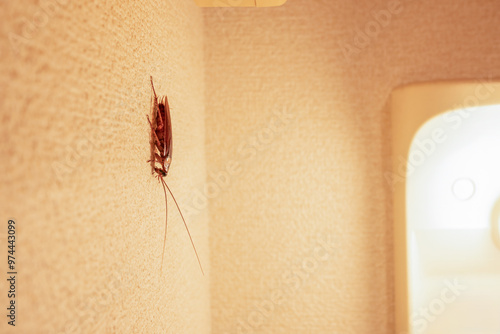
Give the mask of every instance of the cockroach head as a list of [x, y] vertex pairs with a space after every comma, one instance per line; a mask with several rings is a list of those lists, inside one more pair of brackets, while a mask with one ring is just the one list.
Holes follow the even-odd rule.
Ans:
[[155, 172], [159, 175], [157, 176], [165, 177], [167, 176], [167, 172], [165, 170], [158, 168], [155, 167]]

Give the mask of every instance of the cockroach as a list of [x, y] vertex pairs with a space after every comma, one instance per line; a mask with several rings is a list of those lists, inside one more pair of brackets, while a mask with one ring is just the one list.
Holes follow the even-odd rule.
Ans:
[[163, 263], [166, 240], [167, 230], [168, 204], [167, 199], [167, 189], [173, 199], [182, 219], [192, 245], [202, 273], [204, 275], [202, 265], [188, 227], [178, 204], [172, 192], [164, 179], [167, 175], [172, 159], [172, 134], [170, 110], [167, 96], [157, 97], [154, 87], [152, 76], [150, 76], [153, 94], [152, 101], [152, 122], [147, 114], [147, 118], [151, 128], [151, 159], [147, 162], [151, 162], [152, 174], [156, 176], [162, 185], [164, 190], [165, 200], [166, 216], [164, 238], [162, 257], [161, 270]]

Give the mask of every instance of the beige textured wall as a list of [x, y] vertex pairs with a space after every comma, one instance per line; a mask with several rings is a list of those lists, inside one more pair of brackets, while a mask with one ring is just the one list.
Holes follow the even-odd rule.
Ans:
[[[431, 80], [500, 77], [500, 4], [497, 0], [479, 1], [430, 0], [393, 2], [386, 0], [332, 1], [289, 0], [284, 7], [269, 9], [204, 9], [206, 34], [205, 49], [207, 88], [206, 112], [208, 181], [212, 182], [212, 173], [219, 175], [219, 193], [211, 189], [210, 222], [212, 321], [214, 333], [315, 333], [391, 333], [393, 329], [393, 293], [391, 193], [383, 177], [390, 164], [389, 114], [386, 105], [391, 90], [401, 84]], [[377, 33], [373, 12], [388, 9], [394, 12]], [[356, 39], [357, 30], [374, 29], [372, 38]], [[274, 113], [284, 109], [293, 115], [277, 122]], [[227, 163], [241, 167], [226, 181], [221, 175], [232, 170]], [[344, 50], [356, 47], [355, 54], [346, 57]]]
[[[1, 333], [166, 333], [210, 333], [209, 275], [202, 276], [185, 230], [171, 199], [169, 205], [169, 229], [162, 275], [160, 269], [165, 218], [163, 189], [150, 173], [149, 130], [145, 115], [149, 112], [151, 92], [148, 75], [154, 75], [157, 93], [168, 93], [172, 109], [174, 144], [173, 164], [167, 181], [180, 202], [189, 195], [190, 188], [205, 181], [203, 34], [201, 10], [191, 1], [4, 1], [1, 6], [0, 32], [1, 188], [0, 202], [1, 222]], [[6, 257], [5, 234], [8, 217], [14, 217], [18, 227], [17, 259], [18, 281], [18, 325], [14, 330], [6, 326], [5, 262]], [[202, 211], [189, 219], [191, 230], [207, 274], [209, 270], [208, 235], [208, 216]]]
[[[191, 1], [86, 2], [50, 1], [4, 2], [1, 11], [0, 70], [1, 152], [0, 176], [1, 248], [5, 250], [6, 221], [11, 216], [18, 223], [18, 333], [106, 332], [135, 333], [222, 333], [390, 333], [392, 328], [391, 193], [382, 176], [390, 164], [387, 100], [392, 88], [401, 84], [426, 80], [500, 77], [499, 8], [498, 1], [402, 1], [394, 8], [389, 1], [323, 1], [289, 0], [285, 7], [270, 9], [197, 9]], [[149, 158], [149, 131], [145, 118], [150, 102], [149, 74], [155, 76], [157, 93], [169, 93], [174, 129], [174, 160], [168, 181], [184, 209], [207, 275], [202, 277], [181, 222], [170, 200], [169, 229], [163, 276], [159, 273], [164, 223], [163, 193], [145, 161]], [[397, 9], [376, 36], [356, 41], [357, 30], [374, 26], [373, 11]], [[1, 321], [0, 332], [14, 332]], [[0, 302], [3, 308], [7, 301], [2, 291]], [[358, 49], [346, 57], [347, 47]], [[0, 261], [0, 271], [5, 272], [5, 261]]]

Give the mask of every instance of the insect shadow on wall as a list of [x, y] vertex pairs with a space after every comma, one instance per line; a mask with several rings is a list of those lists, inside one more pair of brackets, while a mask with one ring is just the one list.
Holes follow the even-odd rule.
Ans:
[[166, 216], [164, 238], [161, 267], [162, 271], [167, 231], [168, 212], [167, 189], [170, 194], [179, 212], [182, 219], [192, 245], [202, 273], [204, 275], [203, 269], [197, 251], [185, 220], [178, 204], [172, 192], [164, 179], [167, 175], [172, 159], [172, 132], [170, 112], [167, 96], [158, 97], [155, 91], [152, 77], [150, 77], [153, 94], [152, 103], [152, 122], [148, 115], [146, 115], [151, 128], [151, 159], [147, 162], [151, 163], [152, 172], [159, 180], [163, 187], [165, 198], [165, 206]]

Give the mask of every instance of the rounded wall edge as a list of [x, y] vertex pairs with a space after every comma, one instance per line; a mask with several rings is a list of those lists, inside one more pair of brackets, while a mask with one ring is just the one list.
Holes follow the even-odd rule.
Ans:
[[284, 5], [287, 1], [288, 0], [257, 0], [257, 6], [260, 7], [273, 7], [280, 6]]
[[395, 318], [396, 334], [404, 334], [411, 333], [409, 309], [410, 296], [408, 286], [407, 239], [406, 220], [406, 163], [409, 153], [410, 146], [414, 137], [421, 126], [433, 117], [451, 110], [495, 104], [500, 104], [500, 81], [477, 80], [471, 81], [448, 81], [419, 83], [411, 84], [395, 88], [390, 97], [392, 148], [392, 169], [391, 173], [394, 204], [394, 226]]

